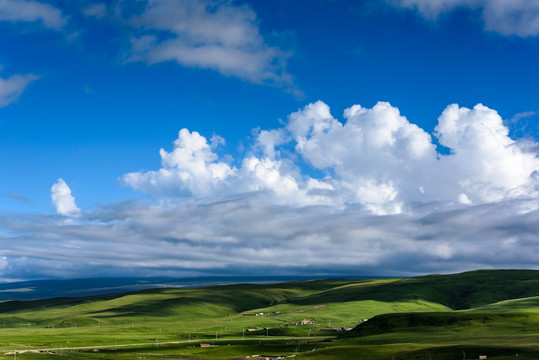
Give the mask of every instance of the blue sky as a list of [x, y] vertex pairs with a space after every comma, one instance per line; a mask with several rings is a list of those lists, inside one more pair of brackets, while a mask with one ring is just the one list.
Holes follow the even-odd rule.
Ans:
[[476, 0], [254, 1], [166, 0], [68, 1], [3, 0], [0, 4], [0, 273], [4, 281], [39, 278], [69, 278], [96, 275], [182, 275], [240, 273], [387, 275], [461, 271], [478, 268], [519, 267], [536, 268], [539, 214], [539, 7], [538, 3]]

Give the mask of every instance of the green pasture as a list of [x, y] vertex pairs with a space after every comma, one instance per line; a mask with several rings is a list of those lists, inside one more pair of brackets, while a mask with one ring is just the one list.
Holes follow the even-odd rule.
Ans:
[[[271, 357], [295, 355], [297, 359], [472, 359], [487, 354], [489, 359], [539, 359], [539, 271], [481, 271], [452, 275], [433, 275], [415, 278], [359, 280], [331, 279], [260, 285], [247, 284], [185, 289], [155, 289], [126, 293], [78, 298], [61, 298], [26, 301], [0, 302], [0, 350], [1, 358], [36, 359], [60, 358], [113, 359], [165, 358], [192, 359], [232, 359], [255, 355]], [[13, 353], [14, 350], [39, 350], [43, 353]], [[350, 331], [330, 331], [344, 327], [354, 329]], [[199, 347], [207, 343], [212, 347]]]

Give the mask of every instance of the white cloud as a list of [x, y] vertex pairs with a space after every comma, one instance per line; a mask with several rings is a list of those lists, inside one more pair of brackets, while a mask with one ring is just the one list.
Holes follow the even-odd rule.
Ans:
[[126, 174], [123, 178], [124, 183], [136, 189], [144, 192], [166, 194], [171, 193], [191, 194], [197, 196], [203, 196], [213, 194], [222, 188], [221, 183], [236, 171], [224, 162], [217, 162], [217, 156], [212, 150], [206, 139], [197, 132], [191, 132], [186, 129], [181, 129], [174, 143], [174, 149], [170, 153], [160, 148], [162, 168], [158, 171], [141, 172]]
[[76, 206], [74, 197], [71, 194], [71, 190], [68, 186], [63, 179], [59, 178], [55, 184], [51, 188], [51, 200], [55, 208], [57, 213], [64, 216], [72, 217], [76, 217], [80, 216], [80, 209]]
[[[521, 197], [536, 197], [538, 182], [534, 174], [539, 172], [539, 161], [535, 152], [536, 144], [518, 142], [508, 137], [508, 130], [497, 112], [480, 104], [471, 109], [450, 104], [439, 117], [434, 134], [442, 145], [450, 149], [450, 155], [438, 153], [430, 135], [401, 115], [398, 109], [385, 102], [379, 102], [372, 109], [355, 105], [343, 111], [346, 122], [342, 123], [333, 117], [328, 106], [319, 100], [290, 115], [287, 123], [281, 129], [259, 130], [253, 149], [245, 157], [230, 164], [220, 159], [202, 135], [182, 129], [171, 153], [161, 149], [162, 166], [159, 170], [126, 174], [122, 179], [124, 183], [140, 191], [163, 197], [230, 195], [252, 192], [266, 193], [268, 203], [294, 206], [325, 205], [340, 208], [359, 205], [375, 214], [396, 214], [412, 211], [415, 204], [436, 201], [470, 204], [479, 204]], [[307, 166], [326, 172], [326, 176], [314, 178], [306, 174]], [[298, 155], [306, 164], [298, 163]], [[296, 152], [290, 154], [290, 144]]]
[[460, 194], [458, 198], [458, 202], [465, 205], [472, 205], [472, 203], [471, 201], [466, 194], [462, 193], [463, 194]]
[[235, 5], [229, 2], [206, 0], [149, 0], [143, 12], [129, 19], [132, 25], [142, 30], [142, 35], [133, 38], [130, 60], [137, 61], [145, 61], [151, 64], [166, 61], [174, 61], [184, 66], [212, 69], [229, 76], [233, 76], [256, 83], [290, 84], [290, 78], [285, 69], [286, 54], [278, 48], [267, 45], [259, 31], [256, 16], [253, 10], [246, 5]]
[[34, 22], [38, 21], [42, 22], [45, 27], [57, 30], [59, 30], [65, 25], [66, 21], [60, 10], [48, 4], [35, 1], [23, 0], [0, 0], [0, 21], [6, 21], [17, 22], [21, 21], [26, 22]]
[[453, 154], [441, 158], [441, 162], [445, 171], [455, 170], [459, 184], [471, 201], [488, 202], [529, 194], [529, 187], [533, 185], [532, 173], [539, 169], [539, 162], [537, 154], [526, 152], [521, 145], [508, 136], [508, 130], [497, 112], [480, 104], [471, 109], [459, 107], [455, 104], [447, 107], [440, 117], [435, 130], [441, 144], [451, 149]]
[[274, 159], [276, 155], [276, 147], [281, 144], [285, 141], [284, 137], [285, 135], [281, 129], [275, 129], [273, 130], [261, 130], [257, 137], [257, 145], [262, 151], [264, 155], [271, 159]]
[[215, 134], [210, 138], [210, 145], [212, 149], [214, 149], [218, 148], [218, 147], [226, 144], [226, 141], [222, 136]]
[[539, 35], [539, 2], [532, 0], [385, 0], [396, 6], [406, 8], [415, 9], [428, 19], [435, 19], [442, 13], [449, 12], [459, 8], [466, 8], [474, 10], [480, 9], [485, 25], [485, 29], [491, 31], [504, 35], [515, 35], [523, 37]]
[[4, 107], [17, 100], [18, 98], [23, 92], [28, 84], [32, 81], [38, 79], [38, 76], [32, 74], [22, 75], [13, 75], [7, 78], [0, 78], [0, 107]]
[[198, 133], [182, 129], [174, 143], [174, 149], [170, 152], [160, 148], [161, 163], [162, 167], [156, 171], [144, 171], [125, 174], [120, 181], [138, 191], [163, 198], [182, 196], [227, 196], [240, 193], [257, 192], [262, 192], [266, 193], [268, 201], [277, 204], [293, 204], [299, 206], [311, 204], [325, 204], [329, 200], [322, 194], [310, 193], [319, 190], [332, 190], [332, 186], [322, 181], [311, 179], [304, 181], [298, 181], [297, 168], [287, 159], [277, 160], [266, 157], [247, 156], [242, 160], [239, 168], [230, 165], [220, 160], [206, 139]]
[[297, 152], [315, 168], [325, 170], [335, 174], [333, 181], [342, 194], [343, 201], [350, 203], [360, 203], [377, 214], [398, 213], [402, 211], [402, 201], [425, 201], [429, 197], [419, 196], [421, 186], [424, 191], [432, 192], [431, 179], [435, 174], [429, 173], [428, 169], [435, 164], [436, 152], [429, 135], [400, 115], [399, 111], [388, 103], [380, 102], [370, 109], [355, 105], [345, 110], [344, 116], [347, 120], [344, 124], [333, 118], [327, 105], [319, 101], [306, 107], [302, 110], [290, 115], [287, 128], [294, 138]]

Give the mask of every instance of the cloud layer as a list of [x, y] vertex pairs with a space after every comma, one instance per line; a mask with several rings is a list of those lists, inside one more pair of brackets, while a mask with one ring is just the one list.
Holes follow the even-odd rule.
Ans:
[[531, 200], [511, 200], [470, 207], [441, 206], [433, 203], [410, 214], [376, 216], [367, 214], [359, 209], [340, 211], [327, 207], [312, 207], [268, 206], [257, 196], [244, 196], [212, 201], [198, 199], [161, 206], [152, 206], [131, 202], [114, 205], [88, 215], [86, 219], [70, 223], [48, 216], [0, 217], [0, 227], [10, 231], [0, 233], [6, 265], [0, 271], [3, 278], [18, 279], [32, 277], [72, 278], [76, 277], [122, 275], [140, 276], [163, 275], [179, 276], [203, 274], [245, 274], [260, 275], [283, 274], [326, 275], [408, 275], [438, 272], [455, 272], [480, 268], [537, 268], [539, 221], [538, 203]]
[[235, 5], [229, 2], [206, 0], [187, 1], [183, 0], [149, 0], [141, 13], [130, 17], [129, 22], [140, 31], [132, 40], [132, 49], [129, 60], [138, 61], [145, 61], [151, 64], [167, 61], [174, 61], [184, 66], [211, 69], [228, 76], [232, 76], [256, 83], [289, 84], [290, 78], [285, 69], [286, 54], [278, 48], [267, 45], [259, 31], [255, 12], [246, 5]]
[[412, 9], [416, 9], [420, 14], [429, 19], [436, 19], [440, 14], [452, 11], [459, 8], [465, 8], [480, 11], [484, 22], [485, 29], [491, 31], [504, 35], [515, 35], [523, 37], [539, 35], [539, 4], [537, 1], [521, 0], [513, 0], [509, 1], [505, 0], [385, 0], [395, 6]]

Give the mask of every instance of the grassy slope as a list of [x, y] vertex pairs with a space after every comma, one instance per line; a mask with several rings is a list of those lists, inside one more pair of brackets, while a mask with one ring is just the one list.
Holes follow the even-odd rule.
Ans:
[[353, 312], [366, 317], [392, 312], [458, 310], [481, 307], [508, 300], [539, 296], [539, 271], [520, 270], [480, 271], [451, 275], [433, 275], [415, 278], [372, 280], [342, 280], [336, 279], [305, 281], [266, 285], [233, 285], [188, 289], [155, 289], [130, 293], [106, 295], [81, 298], [63, 298], [29, 301], [0, 302], [0, 319], [13, 317], [39, 324], [49, 325], [51, 321], [72, 319], [77, 317], [103, 321], [120, 321], [124, 318], [141, 317], [159, 318], [173, 316], [178, 319], [213, 317], [244, 312], [274, 312], [304, 314], [329, 313], [323, 308], [315, 308], [320, 305], [348, 315], [354, 308], [364, 308]]
[[[404, 280], [397, 285], [396, 296], [404, 295], [410, 298], [423, 297], [437, 300], [459, 311], [428, 313], [389, 313], [377, 316], [344, 335], [343, 340], [354, 343], [361, 343], [364, 349], [370, 349], [375, 353], [395, 356], [395, 359], [423, 359], [427, 358], [446, 359], [463, 358], [467, 350], [468, 358], [476, 358], [480, 355], [489, 354], [489, 359], [515, 358], [518, 353], [521, 359], [539, 359], [539, 297], [535, 296], [539, 291], [539, 284], [536, 271], [479, 271], [446, 276], [435, 275], [424, 277]], [[425, 292], [421, 291], [427, 283], [433, 283], [431, 289]]]
[[539, 296], [539, 272], [530, 270], [483, 270], [452, 275], [434, 275], [383, 282], [373, 282], [353, 283], [318, 293], [299, 301], [304, 304], [313, 303], [322, 303], [334, 300], [341, 301], [377, 300], [385, 302], [421, 300], [439, 304], [455, 310], [473, 308], [505, 300], [534, 296]]
[[[453, 275], [436, 275], [404, 279], [352, 280], [318, 280], [266, 285], [233, 285], [188, 289], [158, 289], [129, 293], [79, 298], [66, 298], [0, 303], [0, 327], [5, 320], [0, 350], [28, 347], [74, 346], [157, 341], [176, 341], [189, 338], [206, 341], [213, 338], [234, 337], [244, 342], [262, 335], [299, 337], [329, 334], [315, 331], [317, 327], [355, 326], [362, 318], [372, 318], [336, 343], [319, 343], [315, 345], [302, 345], [300, 358], [383, 358], [391, 355], [398, 359], [426, 358], [426, 350], [438, 355], [437, 359], [455, 358], [456, 351], [462, 353], [462, 346], [479, 352], [491, 349], [495, 343], [500, 355], [516, 350], [532, 354], [530, 358], [539, 358], [539, 310], [539, 271], [508, 270], [504, 271], [479, 271]], [[174, 348], [174, 353], [211, 358], [220, 357], [224, 358], [260, 352], [296, 351], [297, 343], [285, 345], [239, 344], [212, 350]], [[114, 358], [133, 358], [135, 351], [115, 351]], [[242, 337], [244, 328], [266, 328], [270, 329], [246, 334], [246, 340]], [[301, 319], [315, 319], [316, 325], [295, 326]], [[264, 312], [264, 316], [241, 316], [246, 312]], [[151, 348], [152, 353], [158, 351], [168, 354], [166, 345], [158, 349]], [[99, 359], [101, 353], [89, 356]]]
[[534, 297], [526, 297], [518, 299], [507, 300], [487, 305], [471, 310], [477, 312], [518, 312], [522, 311], [535, 313], [539, 313], [539, 295]]

